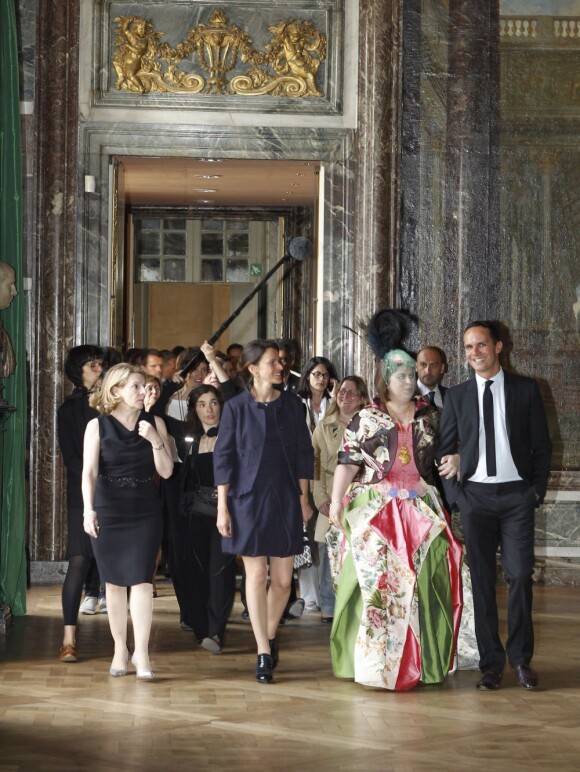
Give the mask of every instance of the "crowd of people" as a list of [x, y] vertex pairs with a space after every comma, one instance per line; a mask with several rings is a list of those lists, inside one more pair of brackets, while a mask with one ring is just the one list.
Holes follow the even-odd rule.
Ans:
[[[457, 668], [481, 668], [478, 689], [499, 689], [507, 661], [524, 688], [536, 688], [539, 679], [531, 667], [533, 652], [532, 593], [534, 508], [541, 503], [547, 486], [551, 447], [539, 392], [534, 382], [504, 370], [500, 363], [502, 344], [497, 327], [489, 321], [474, 322], [464, 331], [464, 350], [476, 378], [447, 390], [442, 384], [448, 361], [442, 349], [428, 344], [415, 355], [405, 347], [409, 319], [399, 311], [377, 311], [362, 331], [375, 354], [376, 372], [372, 392], [359, 374], [339, 375], [333, 363], [322, 355], [309, 358], [299, 373], [294, 368], [297, 354], [290, 340], [255, 340], [243, 346], [233, 342], [224, 354], [210, 345], [119, 352], [90, 345], [76, 346], [67, 355], [65, 372], [75, 389], [58, 410], [58, 436], [67, 473], [69, 565], [62, 592], [64, 630], [60, 661], [76, 662], [78, 613], [107, 613], [114, 645], [110, 676], [126, 676], [131, 661], [140, 681], [155, 677], [148, 653], [158, 566], [171, 578], [179, 608], [181, 628], [213, 655], [227, 650], [227, 625], [234, 605], [238, 564], [242, 567], [241, 598], [256, 644], [255, 678], [269, 684], [280, 659], [279, 626], [305, 613], [316, 614], [330, 629], [330, 655], [335, 675], [369, 686], [397, 690], [441, 682]], [[505, 649], [499, 637], [495, 591], [496, 548], [500, 547], [508, 588], [508, 640]], [[464, 539], [449, 511], [458, 506]], [[134, 634], [129, 644], [128, 606]]]

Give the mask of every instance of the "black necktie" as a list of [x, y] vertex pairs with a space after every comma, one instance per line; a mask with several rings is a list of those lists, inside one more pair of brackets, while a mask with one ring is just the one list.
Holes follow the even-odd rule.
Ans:
[[435, 405], [435, 391], [429, 391], [428, 393], [429, 401], [431, 405]]
[[495, 431], [494, 430], [494, 415], [493, 396], [491, 390], [492, 380], [487, 380], [485, 384], [485, 389], [483, 397], [483, 415], [485, 434], [487, 475], [491, 477], [496, 475]]

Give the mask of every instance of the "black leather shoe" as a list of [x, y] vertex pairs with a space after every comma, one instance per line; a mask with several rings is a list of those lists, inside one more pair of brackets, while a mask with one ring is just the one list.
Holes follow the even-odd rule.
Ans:
[[526, 665], [512, 665], [519, 683], [523, 688], [530, 689], [535, 689], [538, 685], [538, 674]]
[[272, 661], [272, 671], [276, 667], [279, 661], [279, 647], [278, 642], [276, 638], [269, 640], [270, 650]]
[[256, 669], [256, 679], [262, 683], [271, 683], [273, 679], [272, 671], [273, 667], [272, 657], [267, 654], [258, 654]]
[[476, 687], [479, 690], [497, 690], [500, 686], [502, 680], [503, 674], [502, 672], [489, 670], [490, 671], [485, 671], [479, 681], [477, 682]]

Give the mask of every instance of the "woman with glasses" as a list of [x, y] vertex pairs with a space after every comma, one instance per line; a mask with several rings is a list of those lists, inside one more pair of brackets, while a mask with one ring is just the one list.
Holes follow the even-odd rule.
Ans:
[[[303, 368], [297, 393], [301, 397], [306, 409], [306, 420], [311, 435], [319, 423], [324, 417], [333, 397], [338, 383], [337, 374], [333, 364], [323, 356], [317, 356], [310, 359]], [[297, 570], [301, 594], [307, 612], [319, 612], [321, 602], [319, 590], [318, 557], [314, 539], [314, 529], [315, 519], [313, 518], [307, 528], [310, 547], [314, 561], [313, 565], [301, 567]]]
[[338, 386], [336, 397], [314, 431], [312, 438], [315, 456], [315, 478], [312, 484], [312, 493], [318, 512], [314, 537], [318, 550], [319, 561], [318, 570], [321, 613], [321, 622], [332, 623], [334, 614], [335, 594], [330, 569], [326, 540], [326, 536], [330, 528], [329, 515], [333, 480], [337, 462], [337, 454], [342, 445], [342, 441], [345, 429], [354, 415], [370, 401], [366, 384], [363, 379], [355, 375], [349, 375], [342, 380]]
[[[296, 396], [282, 390], [283, 370], [276, 341], [257, 340], [245, 345], [240, 372], [248, 383], [248, 390], [225, 403], [213, 455], [214, 465], [214, 480], [218, 490], [217, 528], [222, 536], [222, 548], [225, 553], [242, 555], [246, 575], [246, 600], [257, 647], [256, 679], [262, 683], [270, 683], [278, 658], [277, 628], [289, 596], [294, 556], [302, 551], [302, 525], [313, 516], [308, 497], [309, 482], [313, 476], [313, 449], [304, 419], [303, 408]], [[271, 582], [267, 588], [268, 572]]]
[[[89, 406], [89, 396], [96, 387], [102, 372], [102, 349], [91, 344], [73, 347], [68, 353], [65, 362], [65, 373], [74, 386], [73, 392], [64, 401], [57, 411], [57, 424], [59, 445], [67, 473], [67, 553], [68, 567], [62, 590], [62, 603], [64, 622], [64, 635], [59, 657], [61, 662], [76, 662], [78, 658], [76, 639], [76, 630], [83, 584], [95, 560], [90, 540], [83, 529], [81, 480], [83, 460], [83, 440], [86, 426], [98, 413]], [[94, 577], [98, 589], [98, 571]]]
[[321, 418], [323, 418], [330, 401], [334, 395], [334, 390], [338, 382], [338, 377], [334, 365], [327, 359], [321, 356], [317, 356], [310, 359], [303, 368], [297, 393], [302, 398], [307, 410], [307, 422], [311, 433], [313, 432]]

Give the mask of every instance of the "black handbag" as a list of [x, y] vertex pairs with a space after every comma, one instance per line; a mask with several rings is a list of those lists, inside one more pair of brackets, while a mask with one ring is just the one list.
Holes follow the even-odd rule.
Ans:
[[202, 516], [217, 519], [217, 491], [215, 487], [200, 485], [195, 463], [198, 449], [199, 437], [192, 443], [184, 463], [182, 490], [180, 497], [180, 510], [183, 516], [190, 517]]
[[198, 515], [217, 518], [217, 489], [207, 486], [200, 486], [197, 489], [183, 492], [181, 498], [180, 506], [183, 514], [187, 516], [198, 516]]

